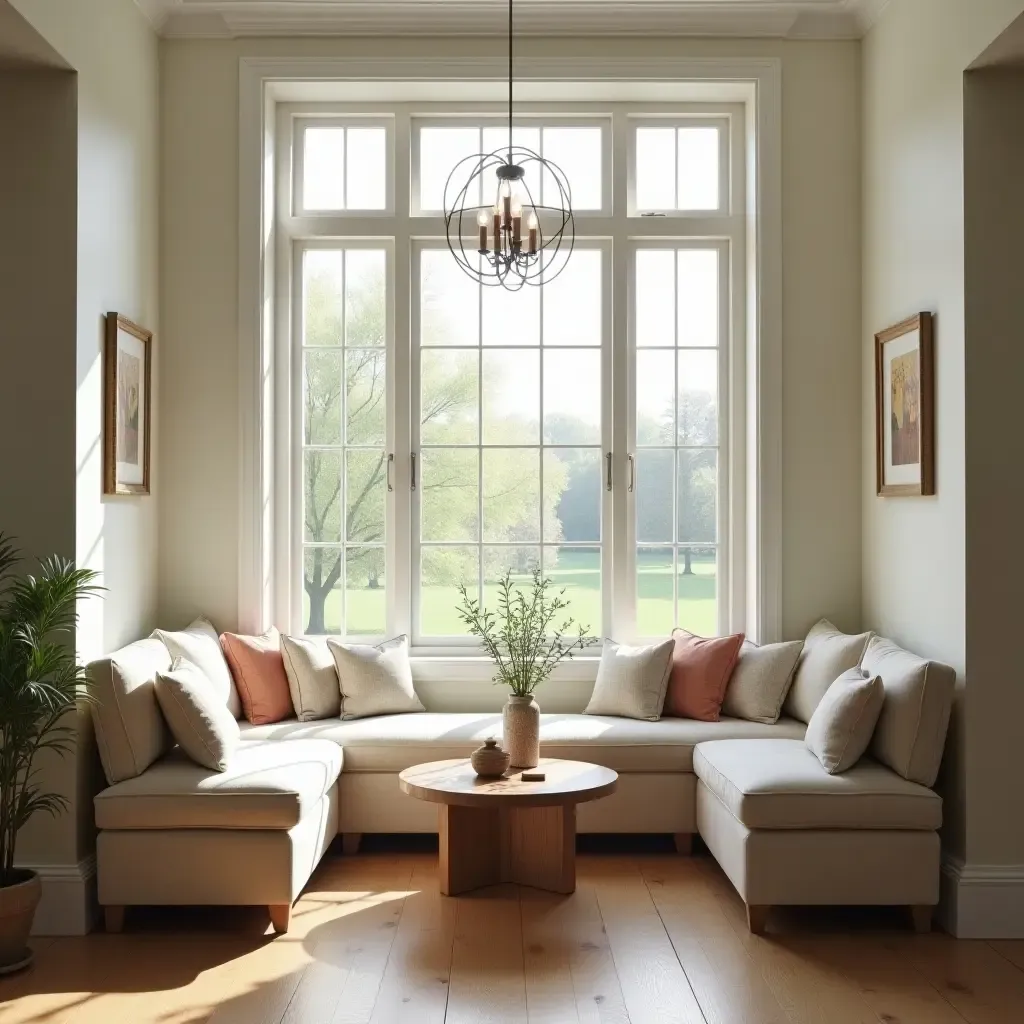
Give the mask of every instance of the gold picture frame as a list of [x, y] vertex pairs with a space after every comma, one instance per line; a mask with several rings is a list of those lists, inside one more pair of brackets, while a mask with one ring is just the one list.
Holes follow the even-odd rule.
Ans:
[[110, 312], [105, 316], [103, 468], [104, 493], [108, 495], [145, 496], [150, 494], [151, 452], [151, 421], [152, 333], [121, 314]]

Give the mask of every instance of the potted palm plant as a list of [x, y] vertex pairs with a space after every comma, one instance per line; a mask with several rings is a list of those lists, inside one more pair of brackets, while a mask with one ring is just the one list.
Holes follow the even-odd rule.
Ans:
[[76, 660], [74, 640], [78, 601], [99, 591], [94, 571], [77, 569], [71, 561], [54, 556], [42, 560], [37, 576], [14, 571], [21, 555], [10, 539], [0, 532], [0, 974], [27, 965], [32, 959], [26, 943], [42, 890], [37, 874], [14, 866], [16, 838], [20, 830], [35, 813], [56, 815], [67, 808], [63, 795], [47, 792], [39, 784], [38, 756], [45, 750], [64, 756], [72, 750], [75, 730], [64, 718], [86, 695], [85, 668]]
[[511, 695], [503, 711], [504, 742], [512, 767], [531, 768], [539, 764], [539, 726], [540, 710], [534, 696], [535, 690], [551, 673], [558, 663], [598, 641], [588, 636], [589, 627], [580, 625], [573, 632], [574, 620], [567, 616], [559, 623], [563, 612], [569, 607], [564, 588], [552, 594], [553, 581], [534, 568], [530, 590], [518, 588], [508, 570], [498, 583], [497, 612], [483, 608], [479, 600], [471, 598], [464, 583], [459, 586], [462, 601], [457, 613], [472, 635], [476, 636], [496, 666], [495, 683], [508, 686]]

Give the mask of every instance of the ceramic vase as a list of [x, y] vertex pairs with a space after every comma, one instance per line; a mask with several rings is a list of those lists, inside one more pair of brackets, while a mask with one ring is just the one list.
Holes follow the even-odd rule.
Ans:
[[494, 778], [501, 777], [508, 769], [510, 765], [510, 757], [507, 751], [498, 746], [496, 739], [487, 739], [483, 746], [473, 752], [470, 759], [472, 767], [478, 776], [486, 778]]
[[532, 695], [524, 696], [510, 695], [503, 711], [503, 723], [504, 745], [510, 757], [511, 766], [517, 768], [532, 768], [538, 765], [540, 757], [539, 743], [540, 721], [540, 709]]

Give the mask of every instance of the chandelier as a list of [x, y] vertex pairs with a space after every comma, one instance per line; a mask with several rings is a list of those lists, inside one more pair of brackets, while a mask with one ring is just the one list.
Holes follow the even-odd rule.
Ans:
[[[508, 49], [508, 146], [488, 154], [481, 153], [461, 159], [452, 170], [445, 187], [445, 219], [448, 246], [462, 270], [480, 284], [518, 291], [526, 284], [538, 286], [551, 281], [564, 269], [573, 248], [575, 237], [569, 181], [560, 167], [530, 148], [513, 144], [513, 10], [509, 0]], [[487, 196], [489, 187], [494, 188], [494, 204], [474, 205], [472, 201]]]

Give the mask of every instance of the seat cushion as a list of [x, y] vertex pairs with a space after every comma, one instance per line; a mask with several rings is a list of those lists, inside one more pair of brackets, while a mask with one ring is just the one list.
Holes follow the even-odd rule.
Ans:
[[[541, 714], [542, 756], [584, 760], [622, 772], [692, 772], [694, 745], [708, 739], [776, 736], [803, 739], [805, 725], [786, 719], [772, 726], [729, 719], [708, 723], [684, 719], [664, 719], [659, 722], [575, 714]], [[296, 721], [256, 727], [241, 723], [243, 745], [251, 740], [315, 738], [329, 739], [345, 748], [345, 771], [398, 772], [419, 763], [450, 758], [466, 757], [487, 738], [502, 736], [501, 713], [421, 713], [383, 716], [342, 722], [336, 719], [301, 723]]]
[[99, 792], [94, 801], [97, 828], [106, 829], [176, 829], [199, 828], [290, 830], [320, 803], [336, 781], [341, 770], [343, 754], [338, 744], [313, 739], [286, 743], [249, 741], [238, 745], [225, 772], [215, 772], [193, 763], [178, 747], [143, 774]]
[[942, 800], [928, 788], [907, 781], [883, 765], [865, 759], [842, 775], [830, 775], [801, 740], [724, 740], [699, 744], [694, 755], [694, 770], [700, 780], [742, 824], [751, 829], [863, 829], [936, 830], [941, 826]]

